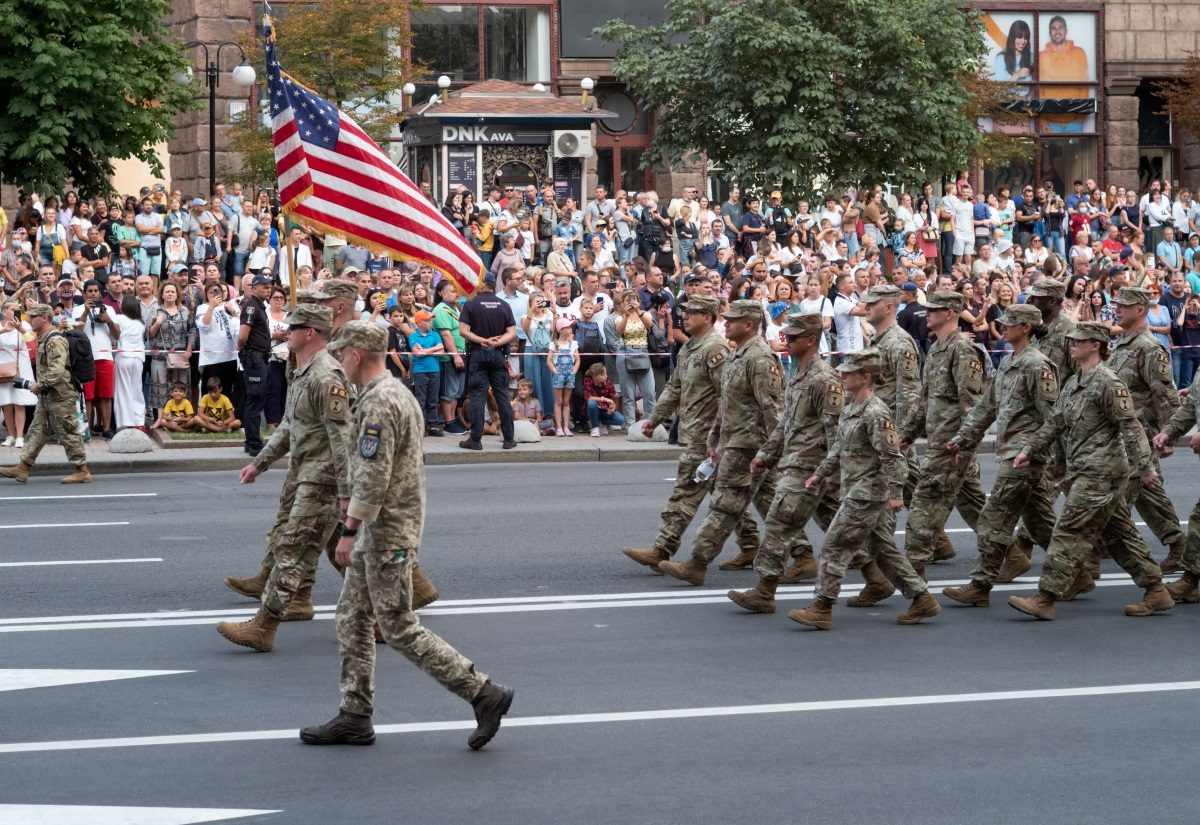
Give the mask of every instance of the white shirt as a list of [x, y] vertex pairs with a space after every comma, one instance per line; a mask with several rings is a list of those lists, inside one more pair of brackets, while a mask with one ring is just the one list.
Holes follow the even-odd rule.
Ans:
[[919, 228], [914, 216], [914, 213], [911, 208], [904, 206], [898, 206], [895, 211], [895, 217], [904, 221], [904, 232], [916, 232]]
[[839, 293], [833, 301], [833, 307], [834, 323], [837, 328], [837, 335], [836, 350], [840, 353], [856, 352], [864, 348], [864, 342], [862, 328], [858, 317], [850, 315], [851, 310], [859, 303], [856, 298], [847, 298]]
[[[825, 296], [820, 296], [815, 299], [802, 299], [799, 303], [799, 312], [804, 313], [819, 313], [824, 318], [832, 318], [834, 314], [832, 302]], [[820, 353], [826, 353], [830, 352], [828, 331], [823, 330], [820, 339]]]
[[145, 324], [138, 318], [134, 318], [122, 315], [117, 315], [112, 317], [120, 331], [117, 356], [130, 360], [142, 361], [145, 357]]
[[829, 220], [831, 228], [840, 233], [841, 229], [841, 218], [842, 212], [836, 205], [832, 211], [823, 209], [817, 216], [817, 228], [819, 229], [822, 221]]
[[975, 230], [973, 214], [974, 210], [974, 203], [968, 199], [961, 199], [953, 195], [947, 195], [943, 200], [942, 207], [954, 216], [953, 224], [955, 237], [960, 240], [973, 242], [975, 235]]
[[[94, 320], [94, 314], [99, 312], [99, 309], [93, 310], [93, 320], [86, 317], [87, 308], [86, 304], [74, 308], [72, 315], [76, 326], [82, 328], [87, 336], [92, 348], [93, 359], [98, 361], [103, 360], [109, 361], [113, 360], [113, 342], [106, 322]], [[110, 307], [108, 313], [109, 319], [115, 319], [117, 316]]]
[[304, 266], [313, 266], [312, 250], [305, 244], [290, 247], [281, 242], [279, 252], [280, 257], [279, 266], [279, 273], [281, 282], [285, 287], [290, 286], [292, 257], [295, 256], [297, 270]]
[[1185, 237], [1191, 233], [1189, 226], [1189, 220], [1195, 220], [1200, 214], [1200, 206], [1194, 201], [1187, 207], [1177, 200], [1172, 207], [1172, 213], [1173, 223], [1177, 231], [1177, 237]]
[[237, 335], [239, 324], [238, 318], [230, 316], [222, 305], [216, 308], [208, 324], [204, 323], [209, 304], [205, 303], [196, 308], [196, 325], [199, 332], [199, 366], [203, 367], [208, 365], [237, 360]]

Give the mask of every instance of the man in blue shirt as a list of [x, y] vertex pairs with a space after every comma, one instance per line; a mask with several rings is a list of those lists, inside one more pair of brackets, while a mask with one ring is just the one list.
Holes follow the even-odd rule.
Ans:
[[1176, 242], [1174, 234], [1174, 227], [1168, 224], [1163, 226], [1163, 240], [1158, 243], [1155, 252], [1157, 265], [1166, 269], [1169, 276], [1181, 270], [1183, 261], [1183, 253], [1180, 245]]

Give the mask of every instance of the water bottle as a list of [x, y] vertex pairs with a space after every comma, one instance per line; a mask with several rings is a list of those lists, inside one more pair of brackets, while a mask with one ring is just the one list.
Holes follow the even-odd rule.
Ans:
[[712, 477], [716, 470], [716, 466], [712, 458], [706, 458], [697, 468], [693, 477], [693, 481], [698, 484], [706, 483]]

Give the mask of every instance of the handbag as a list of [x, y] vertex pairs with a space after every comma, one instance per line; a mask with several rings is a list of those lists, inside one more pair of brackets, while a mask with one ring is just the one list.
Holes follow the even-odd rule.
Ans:
[[927, 227], [922, 230], [922, 238], [927, 241], [934, 241], [938, 239], [938, 235], [937, 230], [931, 227]]
[[7, 382], [17, 376], [18, 372], [18, 365], [16, 361], [0, 363], [0, 382]]
[[626, 351], [625, 360], [625, 366], [628, 373], [637, 374], [648, 372], [651, 367], [649, 354], [645, 351]]
[[56, 267], [61, 267], [68, 257], [67, 251], [64, 245], [62, 243], [53, 245], [52, 250], [53, 262]]
[[166, 363], [168, 369], [185, 369], [189, 367], [189, 358], [187, 354], [182, 352], [173, 352], [167, 352]]

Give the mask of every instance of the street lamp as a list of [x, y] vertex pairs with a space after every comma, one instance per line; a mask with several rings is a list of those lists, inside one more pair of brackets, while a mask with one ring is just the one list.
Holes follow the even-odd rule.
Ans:
[[[231, 42], [209, 44], [199, 41], [192, 41], [185, 44], [184, 49], [199, 47], [204, 50], [205, 82], [209, 92], [209, 196], [215, 191], [216, 175], [216, 91], [219, 84], [221, 52], [226, 46], [236, 49], [241, 59], [240, 63], [231, 71], [231, 79], [238, 88], [248, 89], [256, 83], [256, 71], [247, 63], [244, 52], [239, 44]], [[210, 45], [216, 50], [210, 53]], [[190, 70], [187, 77], [190, 81]]]
[[589, 94], [594, 89], [594, 81], [589, 77], [583, 77], [580, 83], [580, 86], [582, 90], [581, 105], [586, 105]]
[[404, 102], [404, 109], [411, 109], [413, 105], [413, 96], [416, 92], [416, 88], [415, 84], [411, 82], [406, 82], [403, 87]]
[[437, 85], [441, 91], [441, 98], [442, 102], [446, 102], [448, 95], [448, 90], [451, 84], [451, 80], [449, 76], [445, 75], [441, 75], [437, 80]]

